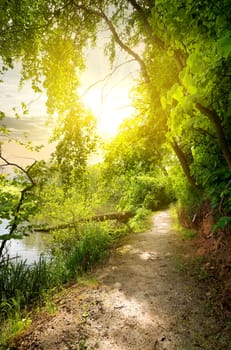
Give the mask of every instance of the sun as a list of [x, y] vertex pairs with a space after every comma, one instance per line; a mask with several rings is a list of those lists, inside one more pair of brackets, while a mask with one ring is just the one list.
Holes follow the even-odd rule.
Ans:
[[125, 118], [129, 117], [132, 114], [133, 108], [131, 104], [131, 101], [128, 95], [128, 91], [126, 87], [121, 86], [112, 90], [105, 94], [100, 87], [96, 87], [87, 92], [82, 98], [84, 103], [86, 107], [89, 107], [97, 119], [97, 123], [98, 129], [99, 134], [104, 137], [112, 137], [116, 135], [118, 131], [118, 128]]
[[112, 137], [117, 134], [119, 125], [122, 123], [125, 118], [130, 117], [133, 112], [132, 102], [129, 96], [130, 92], [134, 85], [139, 73], [137, 69], [137, 63], [127, 59], [127, 55], [122, 52], [117, 52], [116, 60], [114, 63], [112, 68], [109, 60], [102, 49], [105, 40], [102, 37], [99, 41], [97, 46], [86, 52], [86, 69], [80, 74], [80, 94], [86, 107], [90, 107], [98, 122], [98, 130], [100, 134], [106, 137]]

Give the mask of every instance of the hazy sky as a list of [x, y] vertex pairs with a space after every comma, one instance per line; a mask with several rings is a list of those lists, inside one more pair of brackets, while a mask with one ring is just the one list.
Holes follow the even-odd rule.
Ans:
[[[14, 161], [18, 164], [23, 166], [29, 164], [33, 163], [34, 160], [48, 159], [51, 153], [55, 148], [55, 144], [49, 144], [48, 141], [51, 135], [52, 127], [47, 125], [47, 116], [29, 117], [18, 119], [13, 118], [15, 117], [5, 117], [0, 123], [1, 124], [5, 125], [9, 128], [10, 132], [9, 136], [1, 135], [1, 141], [4, 141], [4, 144], [2, 148], [4, 156], [10, 161]], [[34, 146], [43, 145], [43, 147], [40, 152], [32, 152], [28, 150], [24, 147], [18, 144], [17, 141], [26, 143], [31, 140]], [[15, 140], [15, 141], [8, 142], [8, 138]]]
[[130, 57], [127, 57], [120, 52], [118, 54], [114, 67], [117, 67], [112, 75], [108, 74], [113, 71], [103, 54], [103, 49], [96, 48], [90, 52], [87, 62], [87, 67], [88, 67], [81, 77], [83, 87], [80, 91], [85, 92], [93, 83], [100, 82], [88, 90], [87, 94], [82, 96], [87, 105], [91, 107], [98, 120], [98, 128], [102, 135], [103, 134], [114, 136], [116, 133], [118, 125], [121, 124], [122, 120], [127, 117], [132, 113], [132, 109], [130, 105], [129, 92], [132, 86], [133, 79], [137, 74], [138, 70], [138, 66], [136, 62], [131, 62]]
[[[129, 94], [132, 84], [132, 79], [137, 73], [137, 64], [133, 62], [122, 64], [130, 59], [120, 54], [117, 55], [117, 61], [114, 66], [119, 66], [112, 75], [108, 75], [111, 71], [108, 61], [104, 58], [103, 49], [99, 46], [89, 52], [86, 63], [87, 68], [81, 76], [82, 85], [80, 91], [80, 93], [86, 105], [91, 108], [98, 121], [98, 129], [101, 136], [114, 136], [121, 121], [132, 113], [132, 109], [130, 105]], [[4, 83], [0, 83], [0, 103], [1, 109], [7, 116], [0, 123], [6, 125], [10, 128], [12, 136], [16, 138], [23, 138], [26, 133], [28, 138], [36, 144], [42, 144], [45, 146], [40, 154], [32, 154], [14, 143], [6, 144], [3, 149], [7, 156], [11, 159], [17, 160], [20, 164], [28, 163], [30, 157], [38, 159], [48, 158], [54, 146], [48, 144], [48, 139], [51, 132], [51, 126], [47, 126], [46, 109], [45, 103], [46, 99], [45, 94], [35, 94], [30, 87], [30, 82], [26, 83], [22, 89], [19, 89], [20, 71], [19, 63], [14, 69], [6, 73], [4, 77]], [[23, 117], [18, 120], [13, 117], [14, 113], [12, 109], [14, 106], [20, 115], [22, 100], [29, 105], [30, 114]], [[0, 137], [5, 141], [5, 137]]]

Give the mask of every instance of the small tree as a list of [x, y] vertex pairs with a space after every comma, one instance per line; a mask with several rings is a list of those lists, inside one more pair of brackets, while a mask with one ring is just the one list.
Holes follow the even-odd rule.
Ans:
[[[10, 168], [9, 174], [0, 176], [0, 197], [1, 219], [8, 219], [8, 233], [0, 236], [1, 243], [0, 244], [0, 260], [3, 259], [6, 244], [9, 240], [22, 237], [25, 232], [25, 228], [20, 228], [20, 224], [27, 222], [29, 218], [36, 209], [36, 199], [34, 194], [34, 190], [36, 183], [34, 179], [31, 175], [31, 171], [36, 166], [36, 162], [24, 169], [24, 168], [17, 164], [9, 161], [0, 152], [0, 159], [2, 162], [1, 167], [6, 167]], [[11, 172], [14, 171], [14, 176]]]

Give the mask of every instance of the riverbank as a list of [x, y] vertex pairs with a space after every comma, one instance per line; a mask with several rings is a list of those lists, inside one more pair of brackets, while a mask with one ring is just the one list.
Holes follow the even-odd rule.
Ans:
[[[52, 236], [46, 233], [39, 232], [33, 233], [31, 232], [26, 236], [21, 239], [14, 239], [10, 240], [7, 244], [7, 253], [10, 258], [21, 260], [23, 261], [26, 260], [29, 265], [35, 262], [39, 261], [41, 254], [45, 256], [49, 255], [49, 251], [50, 243], [52, 240]], [[7, 229], [7, 225], [9, 224], [8, 220], [3, 219], [0, 225], [0, 236], [9, 233]]]
[[111, 246], [111, 237], [107, 229], [98, 224], [88, 223], [82, 227], [82, 229], [78, 236], [70, 240], [70, 232], [68, 237], [70, 241], [69, 245], [62, 249], [61, 245], [56, 252], [49, 260], [41, 255], [40, 259], [32, 264], [28, 264], [26, 260], [12, 260], [7, 258], [1, 261], [0, 276], [0, 321], [1, 325], [0, 332], [0, 349], [8, 349], [8, 340], [13, 336], [23, 330], [30, 322], [30, 311], [45, 304], [48, 297], [71, 281], [75, 281], [85, 272], [93, 266], [100, 260], [105, 258], [109, 254], [109, 250]]
[[36, 316], [31, 325], [24, 333], [13, 340], [10, 349], [28, 350], [32, 349], [55, 350], [79, 349], [122, 350], [165, 350], [192, 350], [196, 349], [217, 350], [229, 350], [231, 345], [230, 328], [220, 314], [216, 313], [212, 307], [212, 299], [208, 289], [207, 276], [199, 276], [200, 266], [197, 275], [194, 263], [194, 273], [191, 274], [187, 267], [193, 253], [193, 247], [180, 239], [178, 233], [172, 227], [172, 222], [169, 211], [164, 211], [154, 216], [152, 229], [140, 234], [133, 234], [123, 239], [123, 244], [112, 253], [109, 260], [94, 271], [94, 278], [90, 277], [87, 281], [73, 285], [54, 297], [52, 312], [47, 311]]

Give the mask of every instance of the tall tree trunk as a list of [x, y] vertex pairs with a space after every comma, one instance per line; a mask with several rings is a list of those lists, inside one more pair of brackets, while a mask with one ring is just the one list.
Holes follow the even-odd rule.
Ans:
[[196, 106], [199, 111], [203, 114], [207, 116], [210, 121], [213, 125], [216, 132], [216, 134], [220, 148], [226, 161], [230, 171], [231, 173], [231, 151], [228, 145], [228, 143], [221, 122], [221, 120], [217, 112], [206, 107], [199, 103], [197, 103]]
[[194, 190], [198, 193], [202, 192], [201, 191], [200, 188], [196, 183], [195, 178], [191, 175], [189, 166], [188, 161], [186, 156], [177, 143], [175, 139], [174, 138], [172, 142], [170, 142], [170, 143], [180, 163], [184, 173], [188, 181]]

